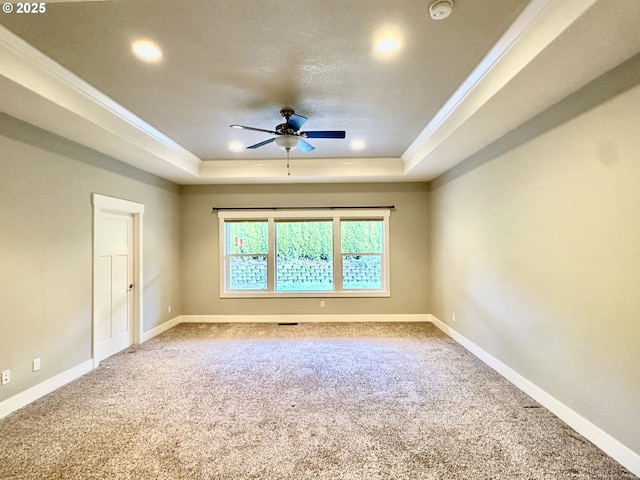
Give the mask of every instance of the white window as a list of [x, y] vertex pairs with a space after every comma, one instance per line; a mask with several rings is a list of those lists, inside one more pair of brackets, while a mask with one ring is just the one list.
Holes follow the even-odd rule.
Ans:
[[389, 209], [337, 209], [333, 210], [272, 210], [266, 211], [242, 210], [218, 210], [220, 235], [221, 297], [237, 297], [354, 296], [361, 297], [390, 295], [389, 274]]

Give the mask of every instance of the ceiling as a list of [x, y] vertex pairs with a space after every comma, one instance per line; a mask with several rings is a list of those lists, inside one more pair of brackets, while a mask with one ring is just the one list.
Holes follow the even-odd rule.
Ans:
[[[362, 1], [312, 0], [258, 2], [247, 0], [144, 0], [47, 1], [45, 13], [0, 14], [0, 106], [5, 113], [180, 184], [405, 181], [429, 181], [560, 100], [640, 51], [640, 0], [454, 0], [453, 14], [441, 21], [431, 20], [428, 10], [431, 0]], [[347, 139], [309, 139], [316, 149], [308, 154], [292, 149], [290, 175], [286, 175], [286, 153], [273, 143], [254, 150], [229, 151], [232, 141], [246, 146], [271, 138], [266, 133], [228, 128], [234, 123], [272, 130], [283, 121], [278, 112], [285, 106], [310, 119], [302, 130], [347, 130]], [[131, 42], [140, 39], [152, 40], [162, 49], [162, 61], [146, 64], [131, 54]], [[394, 54], [375, 53], [375, 40], [388, 32], [394, 35], [400, 47]], [[351, 149], [353, 139], [365, 143], [362, 150]]]

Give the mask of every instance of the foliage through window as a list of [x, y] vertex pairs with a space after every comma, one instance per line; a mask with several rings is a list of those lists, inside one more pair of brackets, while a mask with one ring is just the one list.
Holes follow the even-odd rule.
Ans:
[[276, 257], [276, 277], [275, 290], [279, 292], [302, 291], [332, 291], [334, 283], [332, 266], [333, 262], [333, 222], [329, 220], [317, 220], [313, 221], [275, 221]]
[[341, 224], [341, 245], [343, 276], [343, 288], [352, 289], [382, 289], [381, 281], [384, 230], [382, 221], [372, 220], [343, 220]]
[[294, 211], [288, 210], [264, 212], [246, 211], [220, 211], [221, 277], [221, 296], [389, 296], [388, 253], [389, 210]]
[[268, 238], [268, 222], [262, 221], [236, 222], [226, 223], [226, 237], [225, 241], [229, 266], [229, 285], [231, 290], [263, 290], [267, 288], [266, 276], [267, 268]]

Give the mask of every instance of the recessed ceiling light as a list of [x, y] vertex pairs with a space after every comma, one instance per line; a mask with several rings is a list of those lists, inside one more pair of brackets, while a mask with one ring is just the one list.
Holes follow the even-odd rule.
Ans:
[[365, 143], [363, 140], [359, 139], [354, 139], [350, 144], [351, 149], [354, 150], [363, 150], [365, 147]]
[[161, 60], [162, 56], [162, 52], [158, 46], [153, 42], [146, 40], [142, 40], [132, 43], [132, 49], [133, 53], [140, 59], [147, 62], [157, 62]]
[[386, 37], [379, 40], [376, 44], [376, 50], [381, 53], [385, 54], [392, 53], [396, 51], [400, 48], [400, 42], [398, 38], [392, 37]]
[[229, 143], [229, 150], [236, 153], [240, 152], [244, 150], [244, 146], [241, 142], [237, 141], [234, 141]]
[[390, 58], [400, 51], [403, 37], [401, 29], [395, 26], [386, 26], [379, 29], [374, 36], [373, 45], [375, 55], [379, 58], [383, 59]]

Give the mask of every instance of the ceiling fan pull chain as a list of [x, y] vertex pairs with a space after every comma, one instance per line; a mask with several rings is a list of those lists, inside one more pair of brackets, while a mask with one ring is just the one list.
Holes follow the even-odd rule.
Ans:
[[290, 176], [290, 161], [289, 157], [290, 147], [286, 148], [287, 158], [287, 175]]

